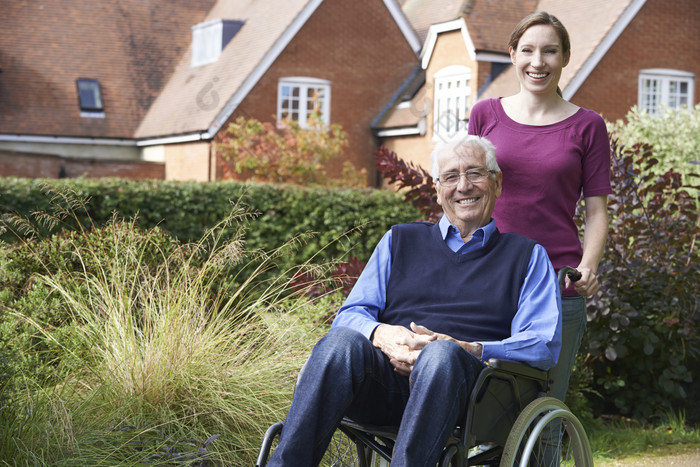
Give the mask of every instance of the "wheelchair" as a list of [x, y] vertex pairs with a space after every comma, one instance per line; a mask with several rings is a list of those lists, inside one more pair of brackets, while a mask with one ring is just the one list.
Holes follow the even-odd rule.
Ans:
[[[549, 373], [520, 363], [491, 359], [479, 376], [470, 396], [465, 417], [461, 420], [444, 448], [437, 465], [441, 467], [492, 466], [581, 466], [586, 467], [593, 466], [592, 452], [583, 426], [565, 404], [555, 398], [547, 396]], [[389, 467], [398, 428], [360, 424], [346, 417], [341, 422], [322, 461], [321, 466]], [[256, 462], [256, 467], [264, 467], [283, 427], [283, 422], [278, 422], [267, 429]], [[570, 268], [563, 268], [559, 273], [559, 282], [563, 283], [564, 275], [574, 276], [578, 272]]]

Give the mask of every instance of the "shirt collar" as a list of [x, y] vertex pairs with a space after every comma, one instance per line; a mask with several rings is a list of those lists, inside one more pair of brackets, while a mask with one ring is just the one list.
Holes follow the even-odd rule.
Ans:
[[[481, 231], [483, 235], [482, 246], [485, 245], [496, 230], [495, 220], [491, 218], [490, 222], [486, 225], [476, 230], [473, 236], [482, 236], [476, 233]], [[445, 240], [451, 228], [457, 234], [459, 235], [459, 229], [450, 222], [445, 215], [442, 215], [439, 221], [439, 227], [441, 234], [442, 239]]]

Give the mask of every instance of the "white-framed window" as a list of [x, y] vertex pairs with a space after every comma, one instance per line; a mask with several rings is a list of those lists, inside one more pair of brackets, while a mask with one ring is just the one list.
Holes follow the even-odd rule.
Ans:
[[695, 76], [693, 73], [669, 69], [647, 69], [640, 71], [638, 89], [638, 107], [652, 115], [659, 115], [662, 108], [671, 108], [692, 107], [694, 100], [694, 80]]
[[467, 130], [469, 109], [471, 69], [465, 66], [453, 65], [442, 69], [434, 74], [434, 105], [433, 138], [447, 138], [462, 130]]
[[316, 113], [326, 125], [330, 124], [330, 111], [331, 81], [308, 77], [288, 77], [279, 79], [278, 86], [277, 113], [278, 123], [288, 119], [298, 122], [301, 128], [308, 128], [307, 120], [312, 114]]

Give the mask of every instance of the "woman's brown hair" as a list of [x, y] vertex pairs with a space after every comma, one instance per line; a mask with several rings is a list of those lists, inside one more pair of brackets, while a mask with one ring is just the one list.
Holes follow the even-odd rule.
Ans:
[[545, 12], [542, 11], [533, 13], [522, 19], [514, 29], [511, 34], [508, 45], [515, 51], [519, 41], [523, 34], [531, 27], [537, 25], [548, 25], [553, 27], [559, 36], [562, 48], [562, 53], [566, 55], [570, 50], [570, 41], [568, 32], [561, 22], [554, 16]]

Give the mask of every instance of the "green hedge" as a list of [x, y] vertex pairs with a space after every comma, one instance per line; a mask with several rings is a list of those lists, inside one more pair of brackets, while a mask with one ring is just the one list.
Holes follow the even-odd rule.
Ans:
[[[420, 212], [405, 204], [402, 196], [392, 191], [364, 189], [357, 190], [310, 188], [264, 184], [225, 182], [208, 183], [149, 181], [131, 181], [116, 179], [82, 179], [60, 180], [0, 178], [0, 213], [5, 216], [10, 213], [29, 218], [32, 212], [56, 211], [50, 202], [53, 191], [73, 190], [78, 197], [88, 199], [86, 212], [76, 211], [83, 226], [100, 226], [111, 220], [115, 211], [120, 218], [129, 219], [136, 215], [138, 227], [147, 228], [157, 225], [182, 242], [199, 241], [207, 229], [226, 218], [234, 202], [242, 202], [259, 215], [251, 221], [246, 240], [248, 249], [272, 250], [297, 235], [311, 232], [315, 233], [293, 258], [287, 258], [290, 264], [303, 262], [322, 249], [320, 260], [329, 260], [356, 256], [365, 262], [382, 235], [392, 224], [420, 219]], [[17, 239], [11, 233], [5, 232], [1, 238], [8, 243]], [[76, 222], [67, 222], [69, 227], [76, 228]], [[42, 227], [44, 235], [49, 230]]]

